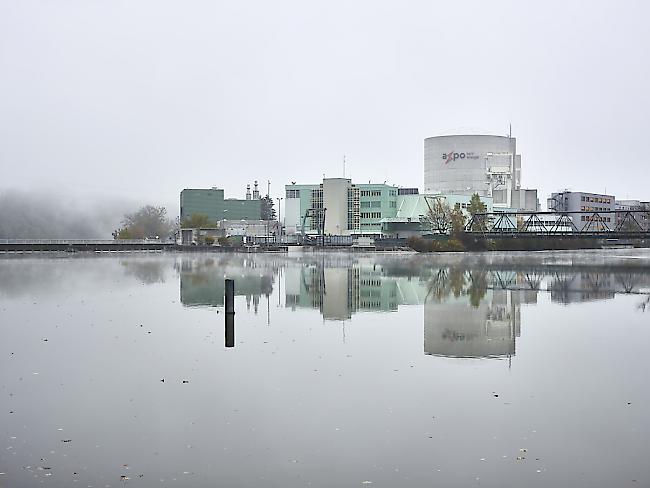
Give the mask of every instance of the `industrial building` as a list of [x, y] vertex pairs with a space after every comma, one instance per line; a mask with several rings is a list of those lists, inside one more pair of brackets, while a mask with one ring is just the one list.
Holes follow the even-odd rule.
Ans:
[[262, 203], [256, 180], [253, 193], [250, 192], [250, 185], [247, 186], [246, 199], [228, 199], [224, 198], [224, 190], [214, 187], [207, 189], [185, 189], [180, 192], [180, 216], [181, 220], [188, 218], [195, 214], [202, 214], [207, 215], [211, 223], [215, 223], [222, 220], [262, 220]]
[[321, 184], [293, 184], [285, 186], [285, 228], [287, 234], [316, 234], [320, 232], [331, 235], [381, 235], [382, 219], [396, 215], [398, 194], [398, 188], [387, 184], [353, 184], [349, 178], [325, 178]]
[[508, 136], [484, 135], [450, 135], [429, 137], [424, 142], [424, 194], [448, 194], [471, 195], [477, 193], [482, 197], [488, 197], [492, 199], [495, 210], [526, 210], [535, 211], [539, 209], [537, 190], [521, 189], [521, 156], [516, 151], [516, 138]]
[[[325, 178], [321, 184], [293, 184], [285, 186], [285, 230], [287, 234], [317, 234], [353, 236], [392, 237], [403, 238], [428, 232], [421, 225], [422, 218], [427, 214], [434, 200], [438, 199], [452, 208], [457, 204], [466, 211], [471, 195], [419, 195], [417, 188], [401, 188], [385, 184], [356, 184], [346, 178]], [[488, 197], [481, 197], [488, 211], [492, 211], [492, 199]]]
[[581, 212], [606, 212], [616, 210], [615, 196], [611, 195], [581, 192], [566, 191], [554, 193], [547, 199], [547, 207], [549, 211], [567, 213], [573, 224], [577, 230], [585, 230], [594, 231], [611, 230], [616, 227], [616, 217], [614, 213], [601, 215], [591, 215]]

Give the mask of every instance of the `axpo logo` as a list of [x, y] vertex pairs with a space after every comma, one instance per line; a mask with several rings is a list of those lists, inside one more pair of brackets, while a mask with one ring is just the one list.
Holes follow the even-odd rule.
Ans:
[[442, 154], [442, 159], [444, 160], [444, 164], [448, 164], [450, 162], [455, 161], [458, 159], [478, 159], [478, 157], [475, 153], [471, 152], [455, 152], [451, 152]]

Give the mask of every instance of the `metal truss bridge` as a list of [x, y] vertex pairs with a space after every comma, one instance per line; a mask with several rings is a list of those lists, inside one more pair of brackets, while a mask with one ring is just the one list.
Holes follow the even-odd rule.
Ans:
[[588, 211], [568, 212], [546, 211], [532, 212], [528, 211], [476, 213], [470, 218], [465, 227], [467, 233], [488, 238], [546, 238], [550, 237], [561, 238], [626, 239], [643, 239], [650, 238], [650, 211], [642, 210], [611, 210], [609, 211]]

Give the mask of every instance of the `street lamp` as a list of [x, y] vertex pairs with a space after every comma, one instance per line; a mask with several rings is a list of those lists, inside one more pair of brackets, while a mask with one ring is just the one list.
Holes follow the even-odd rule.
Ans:
[[281, 210], [281, 202], [283, 199], [283, 197], [277, 197], [278, 205], [278, 215], [279, 231], [279, 235], [282, 236], [282, 229]]

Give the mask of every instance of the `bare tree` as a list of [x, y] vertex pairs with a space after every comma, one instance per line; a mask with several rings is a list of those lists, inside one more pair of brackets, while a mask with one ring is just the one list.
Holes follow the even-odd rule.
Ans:
[[429, 207], [427, 214], [423, 218], [423, 224], [427, 226], [431, 231], [432, 233], [441, 234], [448, 234], [452, 227], [452, 211], [449, 205], [441, 198], [436, 197], [432, 199], [427, 199], [427, 203]]

